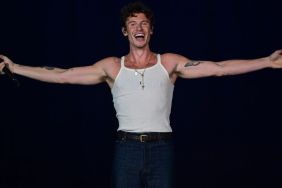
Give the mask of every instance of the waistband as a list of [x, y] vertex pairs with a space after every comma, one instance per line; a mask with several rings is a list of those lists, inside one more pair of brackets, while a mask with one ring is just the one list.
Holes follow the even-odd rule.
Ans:
[[117, 139], [120, 140], [131, 140], [141, 142], [148, 142], [164, 140], [168, 140], [172, 138], [172, 133], [170, 132], [152, 132], [138, 133], [134, 133], [122, 131], [118, 131], [117, 134]]

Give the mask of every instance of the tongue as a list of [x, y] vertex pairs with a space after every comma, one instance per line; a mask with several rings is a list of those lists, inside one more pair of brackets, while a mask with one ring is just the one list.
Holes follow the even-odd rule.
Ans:
[[143, 41], [144, 39], [144, 37], [139, 36], [135, 38], [137, 39], [135, 40], [139, 41]]

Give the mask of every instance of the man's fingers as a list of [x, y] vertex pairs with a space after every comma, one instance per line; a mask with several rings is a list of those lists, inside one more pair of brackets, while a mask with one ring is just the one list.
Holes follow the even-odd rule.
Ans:
[[4, 74], [3, 69], [5, 65], [5, 61], [4, 63], [5, 59], [4, 60], [5, 56], [1, 55], [0, 56], [0, 74], [3, 75]]
[[278, 56], [278, 55], [282, 55], [282, 50], [278, 50], [273, 53]]
[[1, 65], [0, 63], [0, 74], [3, 75], [5, 73], [2, 71], [5, 65], [4, 63], [1, 63], [1, 59], [0, 57], [0, 61]]

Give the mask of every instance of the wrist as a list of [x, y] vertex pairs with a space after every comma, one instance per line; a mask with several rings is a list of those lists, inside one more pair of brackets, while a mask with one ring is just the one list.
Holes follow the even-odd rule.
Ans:
[[11, 63], [10, 69], [12, 73], [17, 74], [18, 73], [18, 69], [19, 65], [14, 63], [12, 65]]
[[272, 61], [270, 56], [268, 56], [264, 58], [263, 57], [263, 61], [267, 69], [268, 68], [272, 68]]

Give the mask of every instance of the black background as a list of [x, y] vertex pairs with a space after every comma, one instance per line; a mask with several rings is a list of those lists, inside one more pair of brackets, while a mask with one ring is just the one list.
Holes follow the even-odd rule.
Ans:
[[[259, 71], [237, 76], [204, 78], [191, 80], [179, 79], [176, 83], [171, 118], [171, 124], [175, 134], [176, 152], [176, 180], [175, 187], [212, 188], [221, 188], [281, 187], [281, 176], [282, 160], [281, 144], [282, 70], [265, 69]], [[110, 90], [106, 84], [91, 86], [49, 84], [17, 76], [22, 85], [17, 88], [4, 76], [0, 76], [0, 147], [0, 187], [41, 188], [67, 188], [109, 187], [114, 138], [117, 125]], [[92, 64], [106, 56], [122, 56], [128, 52], [128, 42], [122, 35], [119, 23], [119, 10], [127, 1], [53, 0], [1, 0], [0, 23], [0, 53], [7, 55], [16, 63], [33, 66], [53, 66], [65, 68]], [[273, 0], [264, 1], [246, 0], [194, 0], [189, 1], [171, 0], [152, 0], [144, 1], [155, 12], [156, 20], [151, 46], [152, 51], [159, 53], [178, 53], [193, 59], [218, 61], [228, 59], [249, 59], [267, 56], [275, 50], [282, 49], [281, 2]]]

